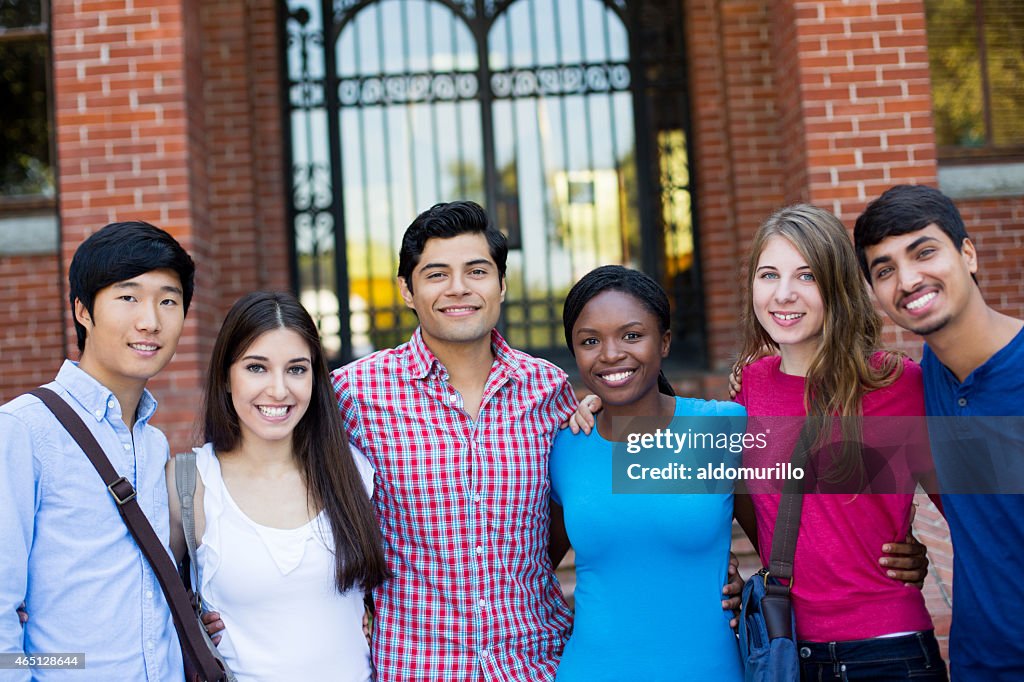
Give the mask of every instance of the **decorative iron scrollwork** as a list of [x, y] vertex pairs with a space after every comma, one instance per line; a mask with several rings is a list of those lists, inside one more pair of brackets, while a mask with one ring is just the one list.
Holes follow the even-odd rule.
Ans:
[[428, 73], [366, 76], [342, 79], [339, 84], [339, 100], [342, 107], [349, 107], [468, 100], [477, 98], [479, 87], [476, 72], [451, 72], [434, 74]]
[[497, 98], [517, 98], [551, 96], [580, 95], [628, 90], [631, 82], [629, 66], [625, 63], [604, 63], [538, 67], [531, 69], [511, 69], [493, 73], [491, 79], [492, 94]]

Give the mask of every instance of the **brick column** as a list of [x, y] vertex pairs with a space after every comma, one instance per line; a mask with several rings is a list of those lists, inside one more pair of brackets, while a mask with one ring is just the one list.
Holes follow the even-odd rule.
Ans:
[[[195, 126], [202, 121], [201, 88], [188, 87], [200, 78], [200, 50], [185, 50], [198, 41], [198, 0], [54, 0], [52, 7], [53, 70], [59, 177], [62, 261], [64, 274], [77, 245], [92, 232], [112, 221], [138, 219], [149, 221], [169, 231], [191, 252], [199, 268], [196, 302], [189, 314], [176, 358], [151, 386], [161, 405], [156, 422], [164, 426], [173, 447], [180, 448], [189, 442], [205, 357], [200, 358], [200, 325], [210, 280], [203, 267], [208, 260], [202, 195], [205, 148]], [[70, 357], [78, 357], [73, 332], [68, 335]]]
[[704, 281], [709, 355], [712, 369], [721, 371], [730, 367], [739, 341], [737, 320], [743, 293], [737, 285], [737, 273], [744, 270], [749, 242], [758, 225], [781, 204], [783, 179], [779, 160], [786, 155], [777, 136], [772, 62], [769, 58], [769, 19], [772, 0], [697, 0], [685, 3], [687, 42], [694, 134], [695, 182], [700, 232], [701, 263]]
[[[797, 151], [787, 167], [787, 196], [793, 200], [804, 199], [833, 210], [849, 225], [870, 200], [895, 183], [936, 183], [935, 149], [931, 107], [924, 8], [920, 0], [776, 0], [773, 27], [777, 76], [780, 86], [777, 95], [785, 126], [781, 134]], [[785, 114], [797, 106], [800, 115]]]

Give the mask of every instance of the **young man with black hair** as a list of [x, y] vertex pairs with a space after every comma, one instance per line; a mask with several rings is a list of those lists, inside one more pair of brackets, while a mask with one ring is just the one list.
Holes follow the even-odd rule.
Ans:
[[922, 366], [932, 448], [943, 494], [943, 507], [950, 527], [954, 550], [953, 615], [950, 638], [950, 661], [953, 681], [1004, 682], [1024, 680], [1024, 643], [1017, 621], [1024, 608], [1024, 591], [1007, 584], [999, 568], [1024, 565], [1024, 487], [1020, 486], [1024, 449], [1021, 421], [990, 418], [1024, 416], [1024, 322], [996, 311], [986, 303], [975, 278], [978, 267], [977, 251], [953, 202], [936, 188], [902, 185], [891, 188], [869, 204], [855, 225], [855, 243], [860, 265], [883, 310], [898, 325], [925, 338]]
[[[7, 654], [83, 654], [81, 680], [181, 681], [182, 661], [170, 612], [153, 571], [119, 515], [115, 501], [81, 448], [37, 397], [24, 394], [0, 407], [0, 535], [4, 546], [0, 556], [0, 651]], [[194, 288], [194, 262], [170, 234], [145, 222], [111, 223], [89, 237], [78, 247], [69, 269], [69, 295], [81, 358], [77, 363], [67, 359], [52, 383], [48, 384], [83, 420], [118, 472], [135, 487], [138, 503], [163, 542], [169, 541], [165, 464], [170, 453], [165, 436], [149, 423], [157, 403], [145, 388], [147, 381], [163, 369], [174, 355]], [[66, 671], [20, 665], [4, 679], [41, 680], [67, 676]], [[23, 627], [15, 610], [23, 601], [31, 617]]]
[[416, 218], [403, 237], [398, 274], [401, 296], [419, 318], [419, 327], [408, 343], [372, 354], [333, 373], [335, 391], [351, 442], [364, 452], [377, 471], [374, 503], [383, 533], [386, 558], [394, 577], [375, 591], [376, 616], [373, 649], [378, 681], [551, 680], [571, 619], [548, 560], [548, 451], [559, 425], [574, 409], [575, 400], [565, 374], [553, 365], [510, 348], [495, 329], [505, 294], [506, 240], [489, 222], [483, 209], [470, 201], [435, 205]]

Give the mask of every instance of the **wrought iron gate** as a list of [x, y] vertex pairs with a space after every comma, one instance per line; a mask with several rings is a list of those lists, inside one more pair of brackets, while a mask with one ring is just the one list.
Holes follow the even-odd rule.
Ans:
[[674, 357], [687, 365], [704, 365], [703, 303], [696, 251], [688, 146], [689, 130], [681, 0], [288, 0], [281, 5], [284, 41], [295, 287], [318, 322], [328, 351], [337, 363], [406, 340], [417, 321], [400, 299], [394, 281], [400, 237], [413, 217], [436, 202], [465, 198], [480, 201], [510, 238], [507, 299], [501, 324], [511, 345], [554, 357], [564, 349], [560, 318], [563, 298], [576, 279], [600, 264], [619, 263], [644, 270], [661, 281], [674, 297]]

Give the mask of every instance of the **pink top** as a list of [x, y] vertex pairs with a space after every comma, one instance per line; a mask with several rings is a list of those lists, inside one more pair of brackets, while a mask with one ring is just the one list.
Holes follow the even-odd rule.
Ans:
[[[821, 642], [865, 639], [889, 634], [932, 629], [932, 625], [921, 590], [889, 578], [878, 562], [884, 542], [902, 541], [907, 533], [913, 494], [836, 494], [805, 494], [795, 556], [792, 594], [799, 640]], [[765, 357], [744, 369], [741, 392], [735, 400], [746, 406], [750, 420], [747, 431], [762, 431], [770, 421], [767, 449], [749, 449], [744, 454], [745, 467], [769, 467], [789, 460], [803, 420], [760, 420], [756, 418], [804, 416], [804, 378], [780, 372], [781, 357]], [[892, 416], [924, 417], [922, 373], [918, 365], [907, 359], [901, 377], [891, 385], [865, 395], [863, 437], [871, 445], [873, 427], [924, 428], [924, 420], [873, 420], [869, 417]], [[756, 514], [760, 557], [767, 566], [779, 502], [778, 483], [748, 481]], [[911, 485], [924, 463], [907, 463], [907, 458], [898, 458], [894, 476]], [[898, 489], [888, 482], [886, 490]]]

